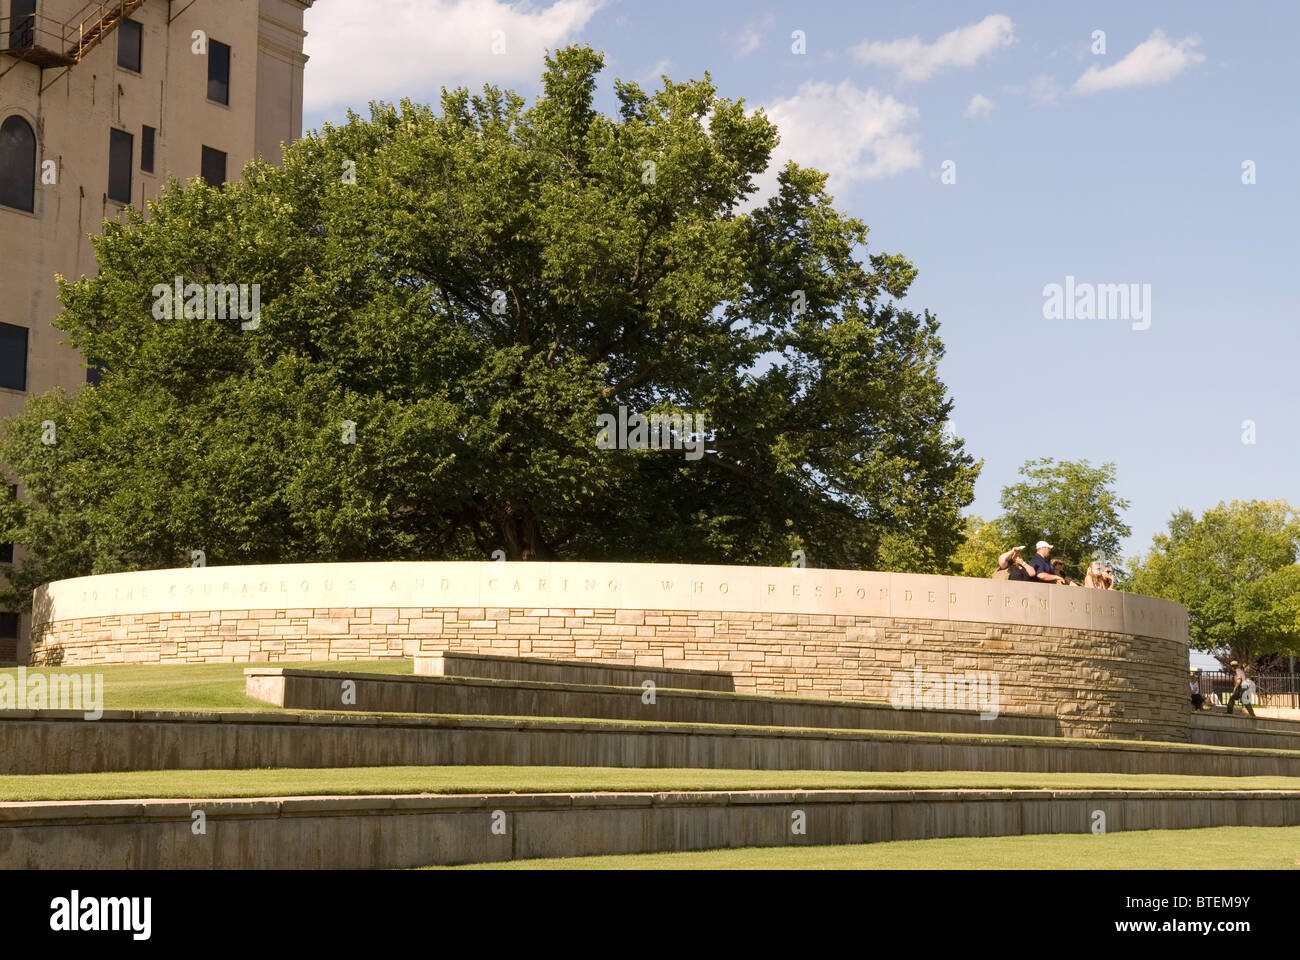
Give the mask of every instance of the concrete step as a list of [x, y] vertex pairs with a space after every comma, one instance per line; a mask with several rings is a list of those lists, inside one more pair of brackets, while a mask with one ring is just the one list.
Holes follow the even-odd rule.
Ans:
[[521, 765], [802, 770], [942, 771], [946, 770], [1300, 777], [1300, 752], [1145, 742], [676, 723], [380, 714], [229, 713], [105, 711], [101, 719], [88, 722], [80, 711], [7, 711], [0, 714], [0, 774], [76, 773], [131, 770], [416, 765]]
[[648, 681], [659, 687], [695, 690], [731, 691], [735, 689], [733, 676], [727, 672], [591, 662], [501, 656], [445, 651], [414, 657], [414, 673], [418, 676], [451, 676], [506, 680], [519, 680], [569, 684], [586, 684], [639, 687]]
[[[404, 795], [231, 799], [95, 801], [0, 804], [0, 844], [6, 867], [20, 869], [371, 869], [556, 857], [747, 847], [807, 846], [966, 836], [979, 837], [1090, 832], [1103, 814], [1106, 832], [1227, 826], [1292, 826], [1300, 824], [1300, 791], [1177, 792], [1173, 791], [927, 790], [867, 791], [815, 790], [493, 795]], [[205, 831], [193, 831], [194, 812], [203, 811]]]
[[1222, 712], [1201, 711], [1192, 714], [1190, 739], [1192, 743], [1222, 746], [1293, 750], [1300, 750], [1300, 721], [1259, 717], [1253, 718], [1242, 713], [1228, 715]]
[[[877, 703], [716, 692], [630, 685], [486, 679], [455, 676], [411, 676], [268, 667], [245, 668], [247, 695], [292, 710], [353, 710], [367, 712], [543, 717], [848, 729], [902, 730], [998, 735], [1059, 736], [1061, 731], [1055, 717], [1029, 714], [982, 714], [973, 710], [904, 710]], [[636, 674], [618, 679], [636, 680]]]

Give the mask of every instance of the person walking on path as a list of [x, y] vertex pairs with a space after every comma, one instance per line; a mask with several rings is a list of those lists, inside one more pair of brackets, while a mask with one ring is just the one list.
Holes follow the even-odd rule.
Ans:
[[1245, 671], [1237, 660], [1232, 660], [1230, 666], [1234, 671], [1234, 686], [1227, 704], [1226, 712], [1231, 715], [1235, 704], [1239, 699], [1249, 715], [1255, 717], [1252, 704], [1255, 698], [1255, 682], [1246, 675]]

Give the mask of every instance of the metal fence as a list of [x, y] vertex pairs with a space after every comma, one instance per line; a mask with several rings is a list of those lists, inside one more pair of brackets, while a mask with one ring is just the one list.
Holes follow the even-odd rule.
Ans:
[[[1255, 706], [1300, 708], [1300, 674], [1266, 674], [1251, 677], [1256, 685]], [[1216, 695], [1220, 705], [1226, 705], [1234, 685], [1234, 674], [1220, 671], [1205, 671], [1200, 674], [1200, 693], [1211, 703]]]

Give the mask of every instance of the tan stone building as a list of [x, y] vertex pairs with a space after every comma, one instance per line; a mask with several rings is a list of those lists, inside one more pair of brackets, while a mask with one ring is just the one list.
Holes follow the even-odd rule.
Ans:
[[[313, 0], [0, 0], [0, 418], [20, 412], [28, 396], [60, 387], [79, 390], [96, 375], [51, 323], [60, 310], [54, 277], [91, 275], [98, 269], [88, 235], [99, 232], [103, 220], [120, 217], [127, 204], [138, 208], [161, 191], [170, 175], [184, 180], [201, 175], [213, 183], [238, 178], [244, 164], [258, 155], [278, 162], [281, 143], [301, 136], [304, 17]], [[27, 617], [0, 612], [0, 663], [26, 657]], [[0, 563], [21, 558], [22, 549], [0, 543]]]

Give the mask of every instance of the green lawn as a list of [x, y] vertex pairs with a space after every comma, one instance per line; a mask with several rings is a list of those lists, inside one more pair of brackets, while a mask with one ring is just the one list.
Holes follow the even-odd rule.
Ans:
[[747, 770], [524, 766], [399, 766], [357, 768], [138, 771], [86, 774], [0, 776], [0, 801], [155, 798], [220, 798], [299, 795], [347, 795], [401, 793], [562, 793], [628, 791], [633, 792], [768, 789], [992, 789], [996, 788], [1126, 790], [1300, 790], [1300, 778], [1268, 777], [1200, 777], [1153, 775], [978, 772], [751, 771]]
[[[244, 669], [251, 666], [265, 666], [389, 674], [412, 674], [413, 664], [410, 659], [356, 662], [279, 662], [271, 664], [100, 665], [77, 665], [59, 668], [33, 667], [28, 670], [45, 674], [66, 673], [98, 673], [104, 676], [104, 710], [236, 710], [277, 711], [282, 708], [245, 696]], [[16, 674], [16, 668], [3, 668], [0, 673]]]
[[1184, 870], [1300, 870], [1300, 827], [1220, 827], [1199, 829], [1116, 832], [1105, 835], [1063, 834], [976, 838], [950, 838], [851, 845], [728, 849], [693, 852], [528, 860], [435, 869], [598, 870], [761, 869], [853, 869], [892, 870], [921, 869], [1040, 869], [1063, 870], [1147, 869]]

